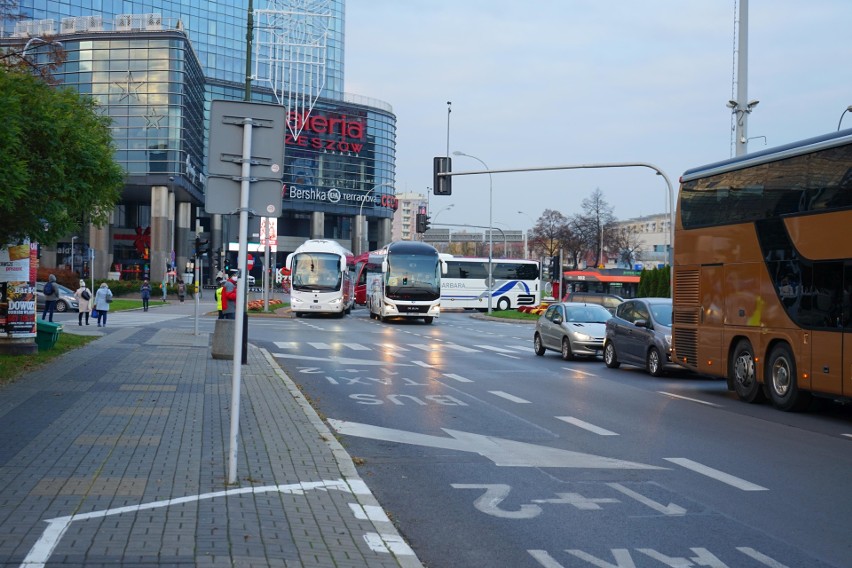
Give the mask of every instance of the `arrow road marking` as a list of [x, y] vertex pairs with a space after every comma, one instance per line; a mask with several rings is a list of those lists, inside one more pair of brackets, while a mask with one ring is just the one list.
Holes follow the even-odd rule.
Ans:
[[664, 458], [665, 460], [676, 464], [700, 474], [704, 475], [745, 491], [764, 491], [768, 490], [767, 488], [757, 485], [742, 479], [704, 465], [686, 458]]
[[330, 426], [341, 434], [371, 439], [475, 453], [489, 459], [497, 466], [536, 467], [591, 468], [600, 469], [667, 469], [660, 467], [549, 447], [443, 428], [450, 438], [333, 419], [327, 419]]
[[665, 515], [678, 516], [686, 515], [686, 509], [672, 503], [666, 506], [652, 500], [618, 483], [608, 483], [607, 485], [616, 490], [646, 506]]

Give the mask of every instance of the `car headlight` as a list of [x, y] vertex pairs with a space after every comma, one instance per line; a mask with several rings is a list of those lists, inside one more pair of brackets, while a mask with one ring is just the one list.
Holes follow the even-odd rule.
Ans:
[[574, 335], [575, 339], [582, 341], [589, 341], [593, 339], [592, 336], [587, 335], [582, 333], [575, 333]]
[[667, 348], [671, 349], [672, 341], [672, 336], [670, 335], [665, 335], [664, 337]]

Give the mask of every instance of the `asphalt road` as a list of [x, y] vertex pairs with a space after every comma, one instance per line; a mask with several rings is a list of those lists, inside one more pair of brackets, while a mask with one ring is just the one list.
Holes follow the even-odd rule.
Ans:
[[248, 338], [270, 350], [337, 433], [358, 466], [361, 475], [427, 567], [611, 567], [706, 566], [719, 567], [848, 567], [852, 546], [848, 536], [852, 495], [852, 410], [832, 403], [805, 414], [780, 413], [767, 405], [747, 405], [736, 400], [721, 381], [683, 373], [654, 378], [635, 368], [607, 369], [600, 360], [565, 362], [554, 351], [537, 358], [532, 349], [533, 326], [478, 320], [465, 313], [444, 314], [431, 325], [415, 322], [378, 323], [361, 308], [343, 319], [321, 318], [252, 321]]

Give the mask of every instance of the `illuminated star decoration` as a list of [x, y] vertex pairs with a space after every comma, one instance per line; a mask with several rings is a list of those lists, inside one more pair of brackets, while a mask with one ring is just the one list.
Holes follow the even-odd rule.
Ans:
[[139, 101], [141, 101], [138, 91], [142, 86], [145, 83], [141, 81], [134, 81], [132, 77], [132, 71], [128, 71], [126, 79], [123, 83], [116, 82], [114, 83], [122, 92], [118, 102], [135, 97]]
[[145, 117], [147, 122], [146, 128], [160, 129], [160, 122], [165, 116], [159, 113], [156, 107], [149, 107], [147, 113]]

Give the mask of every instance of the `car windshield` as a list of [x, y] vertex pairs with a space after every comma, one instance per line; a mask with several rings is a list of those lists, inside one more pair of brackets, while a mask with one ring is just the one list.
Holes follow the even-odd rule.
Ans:
[[603, 307], [596, 305], [586, 305], [584, 306], [566, 306], [566, 316], [565, 321], [575, 323], [605, 323], [608, 319], [612, 318], [612, 314]]
[[669, 303], [662, 303], [658, 304], [653, 304], [649, 305], [654, 321], [663, 326], [672, 327], [672, 305]]

